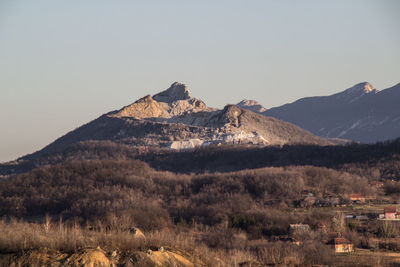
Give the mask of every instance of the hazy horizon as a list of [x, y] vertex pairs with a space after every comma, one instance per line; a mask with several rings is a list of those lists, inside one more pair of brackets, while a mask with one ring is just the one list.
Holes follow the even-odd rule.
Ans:
[[1, 101], [0, 162], [8, 161], [40, 149], [57, 138], [111, 110], [118, 109], [148, 94], [154, 94], [167, 88], [175, 81], [187, 84], [193, 96], [206, 102], [208, 106], [220, 108], [229, 103], [236, 103], [243, 99], [254, 99], [269, 108], [291, 102], [303, 97], [334, 94], [366, 80], [381, 91], [400, 82], [400, 37], [398, 33], [400, 1], [336, 1], [332, 2], [310, 1], [226, 1], [208, 1], [195, 2], [183, 1], [150, 1], [143, 3], [126, 1], [115, 3], [103, 1], [68, 2], [40, 1], [1, 1], [0, 6], [0, 74]]

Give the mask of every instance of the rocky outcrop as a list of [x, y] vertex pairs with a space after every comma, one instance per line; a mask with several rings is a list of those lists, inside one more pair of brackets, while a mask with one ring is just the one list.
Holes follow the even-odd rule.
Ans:
[[191, 99], [190, 92], [186, 85], [181, 83], [175, 82], [169, 87], [169, 88], [153, 96], [154, 99], [159, 102], [171, 103], [176, 101], [179, 100], [186, 100]]
[[97, 248], [83, 248], [71, 253], [68, 253], [44, 248], [25, 251], [22, 253], [16, 253], [0, 254], [0, 266], [72, 266], [95, 267], [124, 266], [152, 266], [156, 267], [171, 266], [187, 267], [202, 266], [206, 266], [200, 260], [186, 253], [184, 253], [169, 249], [162, 248], [158, 249], [143, 251], [133, 250], [135, 251], [105, 251], [99, 247]]
[[74, 253], [70, 256], [65, 259], [64, 264], [66, 266], [86, 266], [90, 267], [93, 266], [105, 267], [112, 266], [112, 262], [110, 260], [106, 255], [105, 251], [98, 247], [99, 248], [93, 249], [81, 249]]
[[244, 110], [235, 105], [228, 105], [224, 107], [224, 108], [216, 117], [216, 123], [221, 125], [231, 127], [235, 127], [239, 128], [241, 126], [239, 118], [243, 114]]
[[134, 238], [145, 239], [145, 236], [143, 232], [139, 229], [135, 227], [131, 227], [130, 229], [129, 227], [129, 232]]
[[170, 144], [170, 148], [172, 149], [179, 150], [192, 149], [196, 147], [202, 146], [204, 143], [204, 141], [196, 138], [197, 139], [192, 139], [180, 141], [174, 141]]
[[115, 117], [130, 117], [140, 119], [145, 119], [155, 121], [165, 121], [172, 118], [190, 113], [196, 113], [202, 111], [212, 111], [213, 109], [207, 107], [204, 102], [190, 96], [190, 92], [186, 85], [175, 82], [169, 88], [162, 92], [153, 96], [148, 95], [129, 105], [124, 107], [120, 110], [109, 114]]
[[236, 105], [240, 107], [241, 108], [246, 109], [256, 113], [262, 113], [266, 111], [267, 109], [265, 108], [260, 104], [256, 101], [254, 100], [245, 100], [247, 99], [243, 100]]
[[168, 111], [161, 105], [156, 101], [149, 95], [148, 95], [138, 100], [132, 104], [125, 107], [118, 111], [114, 116], [117, 117], [130, 117], [139, 119], [154, 118], [164, 118], [169, 116]]

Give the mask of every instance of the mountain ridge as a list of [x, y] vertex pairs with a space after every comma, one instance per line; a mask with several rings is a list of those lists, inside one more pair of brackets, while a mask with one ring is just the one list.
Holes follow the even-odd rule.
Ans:
[[309, 131], [316, 135], [326, 138], [341, 138], [361, 142], [369, 143], [394, 139], [400, 136], [400, 105], [398, 105], [400, 98], [400, 83], [394, 86], [383, 90], [377, 90], [368, 82], [356, 84], [356, 85], [341, 92], [327, 96], [306, 97], [284, 105], [271, 108], [261, 114], [271, 116], [292, 123]]
[[252, 145], [264, 145], [305, 144], [332, 145], [330, 141], [317, 137], [306, 131], [292, 124], [243, 109], [236, 105], [227, 105], [221, 110], [209, 107], [201, 100], [192, 97], [188, 87], [181, 83], [175, 82], [169, 88], [154, 95], [147, 95], [120, 109], [106, 113], [101, 116], [62, 136], [41, 150], [31, 155], [60, 151], [78, 142], [91, 140], [110, 141], [134, 146], [153, 147], [178, 150], [195, 148], [201, 146], [229, 144]]

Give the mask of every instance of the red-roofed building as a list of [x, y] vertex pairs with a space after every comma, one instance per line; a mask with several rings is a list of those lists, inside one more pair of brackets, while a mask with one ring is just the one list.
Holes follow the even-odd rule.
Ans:
[[384, 208], [384, 218], [387, 219], [396, 219], [396, 215], [397, 211], [395, 206], [389, 206]]

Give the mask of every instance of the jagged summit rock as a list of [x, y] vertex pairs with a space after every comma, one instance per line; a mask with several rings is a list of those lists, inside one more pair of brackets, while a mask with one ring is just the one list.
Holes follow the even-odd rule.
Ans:
[[261, 104], [254, 100], [249, 100], [245, 99], [241, 101], [236, 105], [242, 108], [250, 110], [257, 113], [261, 113], [266, 111], [267, 109], [262, 106]]
[[186, 100], [191, 98], [190, 92], [188, 88], [185, 84], [177, 82], [174, 82], [169, 88], [153, 96], [153, 99], [159, 102], [171, 103], [176, 101], [179, 100]]
[[147, 119], [161, 121], [183, 115], [189, 113], [213, 110], [208, 108], [204, 102], [195, 98], [191, 97], [190, 92], [187, 86], [181, 83], [175, 82], [167, 89], [153, 96], [148, 95], [140, 99], [116, 112], [113, 112], [113, 116], [118, 117], [132, 117], [138, 119]]

